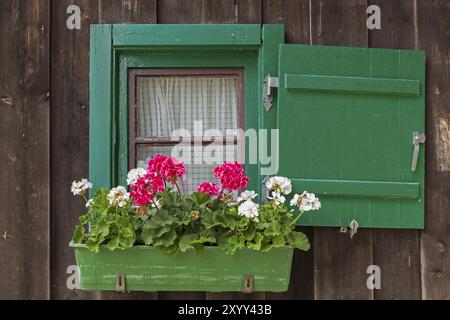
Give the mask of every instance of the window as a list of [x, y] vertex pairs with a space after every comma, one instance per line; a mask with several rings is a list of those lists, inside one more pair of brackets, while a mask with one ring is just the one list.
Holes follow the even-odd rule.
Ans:
[[[285, 44], [283, 25], [166, 25], [100, 24], [91, 27], [89, 127], [89, 176], [95, 187], [125, 185], [128, 168], [145, 165], [149, 157], [157, 153], [170, 153], [180, 144], [207, 148], [220, 137], [221, 152], [231, 160], [245, 156], [245, 169], [250, 181], [248, 189], [264, 195], [263, 182], [268, 168], [276, 168], [276, 174], [286, 176], [292, 180], [294, 194], [307, 190], [321, 196], [322, 208], [319, 214], [304, 214], [301, 225], [320, 226], [347, 226], [355, 218], [361, 227], [405, 228], [424, 228], [425, 158], [423, 139], [417, 139], [425, 130], [425, 74], [424, 53], [416, 51]], [[211, 171], [215, 164], [205, 165], [201, 159], [190, 157], [187, 175], [182, 187], [187, 192], [193, 191], [200, 181], [213, 179]], [[236, 135], [226, 136], [223, 130], [245, 128], [249, 138], [242, 153]], [[268, 76], [279, 78], [268, 86], [264, 84]], [[196, 120], [202, 122], [200, 133], [194, 132]], [[171, 133], [180, 128], [189, 133], [176, 136]], [[269, 139], [263, 138], [272, 128], [277, 133]], [[211, 128], [220, 129], [220, 134], [207, 132]], [[192, 141], [186, 142], [186, 136], [193, 136]]]
[[[181, 187], [186, 194], [194, 191], [200, 182], [207, 181], [214, 182], [213, 168], [224, 160], [231, 161], [242, 159], [243, 155], [238, 155], [238, 142], [237, 129], [244, 129], [245, 123], [243, 100], [243, 69], [233, 68], [156, 68], [154, 69], [129, 69], [129, 117], [129, 169], [136, 167], [146, 168], [149, 159], [159, 152], [170, 156], [176, 145], [183, 145], [182, 151], [191, 150], [191, 154], [181, 154], [187, 168], [187, 173], [183, 178]], [[205, 148], [212, 143], [216, 145], [211, 154], [214, 158], [210, 159], [206, 158]]]

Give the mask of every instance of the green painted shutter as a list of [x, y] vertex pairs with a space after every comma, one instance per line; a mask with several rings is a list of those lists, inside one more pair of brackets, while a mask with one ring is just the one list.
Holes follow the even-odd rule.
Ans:
[[280, 140], [280, 153], [279, 174], [292, 178], [295, 193], [305, 190], [316, 193], [321, 199], [322, 209], [305, 215], [299, 224], [317, 226], [347, 226], [355, 218], [361, 227], [424, 228], [424, 144], [420, 144], [420, 148], [416, 171], [411, 170], [413, 151], [413, 132], [424, 133], [424, 53], [416, 51], [281, 44], [279, 48], [279, 74], [278, 103], [276, 107]]

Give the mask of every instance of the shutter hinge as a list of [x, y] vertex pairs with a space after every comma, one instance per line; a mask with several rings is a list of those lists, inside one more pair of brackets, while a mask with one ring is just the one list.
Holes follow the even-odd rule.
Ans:
[[279, 80], [278, 77], [273, 77], [268, 74], [265, 79], [264, 81], [263, 94], [264, 108], [267, 113], [270, 109], [271, 109], [273, 100], [273, 93], [272, 88], [278, 88], [279, 84]]

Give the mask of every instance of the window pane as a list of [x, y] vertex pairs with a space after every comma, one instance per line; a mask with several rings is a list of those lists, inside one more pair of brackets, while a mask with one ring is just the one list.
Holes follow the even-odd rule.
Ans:
[[137, 111], [136, 115], [137, 121], [137, 137], [143, 138], [156, 137], [170, 137], [173, 130], [181, 128], [189, 130], [193, 136], [194, 121], [202, 121], [202, 130], [213, 129], [220, 129], [225, 136], [225, 129], [237, 129], [238, 91], [238, 75], [203, 75], [201, 76], [137, 76]]
[[[213, 175], [213, 170], [217, 165], [222, 164], [223, 160], [232, 161], [236, 161], [237, 145], [227, 145], [225, 146], [216, 147], [225, 156], [218, 163], [208, 164], [204, 163], [205, 158], [202, 158], [202, 153], [198, 152], [194, 153], [192, 148], [191, 156], [183, 155], [190, 163], [185, 163], [186, 169], [186, 173], [182, 180], [182, 186], [184, 194], [189, 194], [195, 191], [198, 185], [202, 182], [218, 182]], [[171, 155], [173, 146], [160, 146], [138, 145], [137, 148], [137, 167], [147, 168], [148, 160], [157, 154]], [[195, 165], [195, 161], [203, 163]]]

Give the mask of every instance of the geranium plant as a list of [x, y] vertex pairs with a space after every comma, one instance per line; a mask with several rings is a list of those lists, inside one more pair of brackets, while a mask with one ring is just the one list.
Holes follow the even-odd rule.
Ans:
[[294, 230], [296, 222], [304, 212], [320, 209], [320, 201], [314, 194], [306, 192], [294, 194], [290, 202], [291, 209], [286, 205], [286, 197], [292, 193], [291, 181], [287, 178], [277, 176], [266, 179], [265, 185], [268, 192], [267, 202], [261, 205], [255, 202], [258, 195], [253, 191], [245, 189], [250, 181], [239, 163], [226, 162], [213, 170], [218, 183], [204, 182], [200, 184], [195, 192], [189, 195], [183, 195], [179, 188], [181, 180], [186, 171], [184, 164], [177, 159], [160, 154], [150, 159], [146, 170], [141, 168], [133, 169], [128, 173], [127, 180], [130, 190], [129, 194], [124, 186], [119, 186], [110, 190], [102, 188], [96, 191], [92, 199], [87, 199], [87, 190], [93, 186], [86, 179], [72, 182], [72, 193], [84, 197], [89, 212], [80, 217], [80, 223], [76, 226], [73, 238], [74, 243], [83, 243], [91, 251], [98, 252], [100, 245], [105, 245], [111, 250], [128, 248], [138, 244], [156, 247], [165, 253], [172, 254], [192, 249], [201, 250], [205, 246], [218, 246], [228, 254], [234, 254], [238, 249], [247, 248], [265, 252], [277, 247], [290, 246], [303, 250], [308, 250], [310, 246], [306, 235]]

